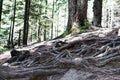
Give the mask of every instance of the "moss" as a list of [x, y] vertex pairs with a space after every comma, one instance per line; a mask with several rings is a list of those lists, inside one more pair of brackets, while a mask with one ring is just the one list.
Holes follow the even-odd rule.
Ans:
[[84, 26], [80, 26], [79, 28], [80, 32], [78, 33], [82, 33], [85, 32], [87, 28]]
[[[83, 32], [86, 32], [87, 29], [89, 28], [85, 26], [80, 26], [78, 27], [78, 31], [75, 30], [75, 29], [72, 29], [70, 31], [64, 31], [64, 33], [59, 36], [53, 39], [58, 39], [58, 38], [62, 38], [68, 35], [67, 35], [75, 32], [75, 33], [83, 33]], [[78, 32], [79, 31], [79, 32]]]
[[65, 31], [62, 36], [63, 37], [67, 36], [69, 33]]

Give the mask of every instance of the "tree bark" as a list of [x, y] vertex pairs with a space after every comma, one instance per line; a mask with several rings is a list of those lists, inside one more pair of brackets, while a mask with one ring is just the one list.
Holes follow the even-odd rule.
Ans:
[[88, 0], [73, 0], [75, 1], [71, 0], [68, 0], [68, 8], [69, 12], [68, 23], [66, 31], [69, 33], [72, 32], [80, 32], [79, 29], [80, 28], [78, 27], [85, 26], [86, 22], [85, 24], [87, 17], [87, 6]]
[[23, 36], [23, 45], [27, 45], [28, 32], [29, 28], [29, 14], [30, 4], [30, 0], [25, 0], [25, 10], [24, 19], [24, 23]]
[[82, 26], [86, 26], [87, 14], [87, 12], [88, 0], [78, 0], [77, 4], [78, 6], [78, 17], [79, 25]]
[[14, 31], [15, 21], [16, 9], [16, 0], [14, 0], [14, 8], [13, 17], [12, 28], [11, 32], [12, 30], [11, 35], [11, 41], [12, 49], [14, 47], [14, 43], [13, 39], [14, 35]]
[[2, 10], [3, 0], [0, 0], [0, 29], [1, 27], [1, 22]]
[[[45, 25], [44, 32], [44, 41], [48, 40], [47, 39], [46, 35], [47, 37], [47, 28], [46, 30], [47, 26], [48, 25]], [[46, 6], [45, 11], [46, 16], [47, 14], [47, 9], [48, 1], [46, 0], [45, 1]], [[47, 21], [44, 23], [47, 24]]]
[[101, 27], [102, 14], [102, 0], [94, 0], [93, 11], [94, 15], [93, 13], [93, 21], [92, 24], [93, 22], [93, 26]]
[[[41, 4], [39, 0], [38, 14], [38, 22], [37, 29], [38, 27], [37, 32], [37, 42], [41, 42], [41, 34], [40, 36], [41, 29], [40, 31], [41, 27], [41, 21], [40, 23], [41, 14], [41, 6], [40, 8]], [[36, 17], [37, 17], [37, 16], [36, 15]]]
[[18, 46], [21, 46], [21, 28], [19, 31], [18, 43]]
[[77, 10], [76, 9], [77, 0], [72, 1], [74, 0], [68, 0], [68, 6], [69, 16], [68, 14], [69, 18], [68, 16], [68, 22], [67, 29], [66, 29], [69, 34], [72, 27], [74, 21], [75, 22], [73, 18], [74, 18], [75, 15]]
[[[53, 37], [53, 27], [54, 23], [52, 21], [51, 30], [51, 40]], [[52, 7], [53, 5], [52, 12], [52, 19], [54, 19], [54, 0], [53, 0], [53, 4]]]

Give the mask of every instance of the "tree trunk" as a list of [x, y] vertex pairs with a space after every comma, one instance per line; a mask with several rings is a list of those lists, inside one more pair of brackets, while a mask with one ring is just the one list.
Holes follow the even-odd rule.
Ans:
[[11, 31], [12, 25], [12, 21], [11, 19], [10, 29], [9, 27], [10, 32], [9, 30], [9, 35], [7, 43], [7, 48], [11, 48]]
[[[59, 30], [58, 30], [60, 23], [59, 22], [60, 18], [59, 17], [60, 13], [58, 12], [57, 16], [59, 16], [57, 18], [58, 22], [57, 20], [56, 31], [56, 38], [58, 36]], [[57, 5], [56, 10], [57, 9], [59, 9], [59, 5]], [[57, 1], [59, 0], [56, 0], [55, 3], [57, 4]]]
[[16, 10], [16, 0], [14, 0], [14, 6], [13, 19], [12, 27], [11, 34], [11, 41], [12, 49], [14, 47], [14, 43], [13, 39], [14, 35], [13, 37], [14, 33], [15, 20]]
[[[54, 24], [52, 20], [51, 31], [51, 40], [53, 37], [53, 24]], [[52, 19], [54, 19], [54, 0], [53, 0], [53, 4], [52, 7], [53, 5], [52, 12]]]
[[69, 34], [70, 32], [70, 31], [74, 22], [76, 22], [74, 18], [75, 15], [77, 11], [76, 9], [77, 5], [76, 7], [77, 1], [77, 0], [72, 1], [74, 0], [68, 0], [68, 6], [69, 16], [68, 14], [69, 18], [68, 16], [68, 22], [67, 29], [66, 29]]
[[[45, 25], [44, 32], [44, 41], [46, 41], [47, 37], [46, 39], [47, 33], [47, 28], [46, 30], [47, 25]], [[47, 7], [48, 1], [46, 0], [45, 3], [46, 4], [45, 13], [47, 16]], [[47, 21], [44, 23], [47, 24]]]
[[67, 33], [76, 32], [80, 32], [79, 27], [84, 26], [85, 26], [85, 22], [87, 17], [87, 6], [88, 0], [73, 0], [75, 1], [71, 0], [68, 0], [68, 6], [69, 14], [68, 21], [67, 30], [66, 28]]
[[37, 42], [41, 42], [41, 34], [40, 36], [41, 29], [40, 31], [41, 28], [40, 23], [41, 25], [40, 20], [39, 18], [38, 22], [37, 31]]
[[29, 14], [30, 4], [30, 0], [25, 0], [25, 10], [24, 19], [24, 23], [23, 36], [23, 45], [27, 45], [28, 32], [29, 28]]
[[79, 26], [86, 26], [87, 16], [87, 12], [88, 0], [78, 0], [77, 4], [78, 6], [78, 18]]
[[40, 31], [41, 27], [41, 21], [40, 23], [41, 14], [41, 6], [40, 8], [41, 4], [39, 0], [38, 14], [38, 16], [39, 16], [37, 21], [38, 21], [37, 29], [38, 27], [37, 32], [37, 42], [41, 42], [41, 34], [40, 36], [41, 29]]
[[18, 43], [18, 46], [21, 46], [21, 28], [19, 31]]
[[1, 23], [2, 11], [3, 0], [0, 0], [0, 29], [1, 27]]
[[94, 15], [93, 13], [93, 23], [92, 21], [93, 25], [94, 26], [101, 27], [101, 23], [102, 15], [102, 0], [94, 0], [93, 11]]

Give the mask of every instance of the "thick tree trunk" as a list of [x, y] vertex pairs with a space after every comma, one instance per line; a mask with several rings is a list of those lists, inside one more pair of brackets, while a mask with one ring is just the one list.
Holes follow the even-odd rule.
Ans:
[[78, 17], [79, 25], [82, 26], [86, 26], [87, 16], [87, 12], [88, 0], [78, 0], [77, 4], [78, 6]]
[[68, 22], [67, 29], [66, 29], [69, 34], [74, 22], [76, 22], [74, 18], [77, 11], [76, 7], [77, 9], [77, 5], [75, 4], [77, 4], [77, 0], [72, 1], [74, 0], [68, 0], [68, 9], [69, 13]]
[[87, 6], [88, 0], [74, 0], [74, 1], [72, 0], [68, 0], [68, 4], [69, 12], [68, 24], [67, 29], [66, 29], [68, 33], [75, 32], [80, 32], [79, 29], [80, 28], [78, 27], [85, 26], [85, 24], [87, 16]]
[[93, 22], [92, 22], [94, 26], [101, 27], [101, 23], [102, 15], [102, 0], [94, 0], [93, 13], [94, 13], [93, 17], [94, 15], [93, 20]]
[[29, 22], [29, 14], [30, 4], [30, 0], [25, 0], [25, 10], [24, 19], [24, 23], [23, 36], [23, 45], [27, 45], [28, 32]]

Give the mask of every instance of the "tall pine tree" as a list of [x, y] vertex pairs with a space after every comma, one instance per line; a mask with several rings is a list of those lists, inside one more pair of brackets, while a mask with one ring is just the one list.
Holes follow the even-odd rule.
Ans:
[[29, 15], [30, 5], [30, 1], [32, 0], [25, 0], [25, 11], [24, 18], [24, 22], [23, 35], [23, 45], [27, 45], [28, 34], [29, 26]]

